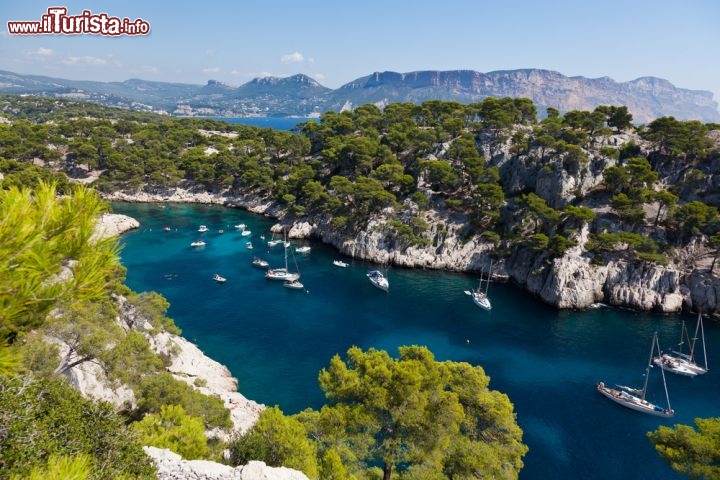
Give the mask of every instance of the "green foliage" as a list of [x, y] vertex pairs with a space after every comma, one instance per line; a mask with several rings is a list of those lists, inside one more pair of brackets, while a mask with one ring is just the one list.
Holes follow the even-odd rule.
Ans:
[[555, 234], [549, 239], [548, 246], [552, 255], [555, 257], [559, 257], [563, 255], [567, 250], [569, 248], [575, 244], [566, 237], [560, 234]]
[[110, 380], [127, 385], [137, 385], [143, 376], [159, 371], [163, 365], [162, 361], [151, 349], [146, 339], [142, 334], [135, 331], [128, 331], [113, 347], [102, 352], [99, 356], [105, 368], [105, 372]]
[[165, 316], [166, 312], [169, 307], [169, 302], [161, 295], [155, 292], [149, 292], [135, 293], [133, 292], [128, 294], [128, 302], [134, 306], [138, 314], [148, 321], [155, 327], [156, 331], [165, 331], [172, 334], [181, 335], [181, 330], [174, 324], [173, 320]]
[[229, 411], [225, 408], [222, 400], [218, 397], [204, 395], [186, 383], [175, 379], [168, 373], [160, 373], [142, 378], [134, 390], [137, 397], [138, 413], [142, 415], [150, 413], [160, 413], [164, 405], [177, 405], [182, 406], [189, 416], [202, 418], [207, 428], [219, 427], [223, 428], [232, 426]]
[[547, 205], [546, 201], [532, 192], [523, 196], [522, 199], [528, 210], [528, 213], [536, 219], [538, 226], [543, 226], [543, 229], [547, 232], [551, 231], [561, 220], [561, 212]]
[[496, 232], [489, 230], [485, 230], [487, 231], [482, 232], [480, 236], [483, 240], [490, 242], [496, 245], [498, 245], [499, 244], [501, 240], [501, 236]]
[[422, 246], [430, 245], [431, 241], [424, 234], [429, 227], [426, 221], [419, 217], [411, 217], [406, 224], [399, 220], [391, 220], [389, 223], [390, 227], [394, 230], [401, 247], [403, 249], [413, 245]]
[[34, 467], [30, 472], [27, 477], [22, 477], [18, 475], [12, 475], [9, 480], [42, 480], [85, 480], [90, 477], [92, 465], [92, 457], [83, 454], [72, 456], [63, 456], [51, 455], [48, 460], [47, 465]]
[[632, 127], [632, 116], [629, 112], [627, 106], [609, 106], [603, 105], [595, 108], [594, 112], [597, 112], [603, 115], [607, 126], [615, 129], [618, 133], [623, 131]]
[[34, 191], [14, 188], [0, 191], [0, 268], [4, 273], [0, 278], [0, 291], [5, 292], [0, 298], [0, 338], [12, 338], [19, 333], [40, 326], [51, 309], [64, 305], [71, 305], [93, 299], [106, 297], [113, 270], [118, 263], [116, 240], [95, 241], [91, 239], [98, 216], [106, 207], [94, 191], [78, 186], [71, 195], [58, 199], [54, 186], [42, 184]]
[[638, 258], [644, 261], [661, 264], [663, 265], [667, 263], [667, 257], [660, 252], [657, 243], [652, 239], [646, 236], [634, 233], [623, 231], [611, 233], [606, 232], [591, 236], [585, 246], [587, 250], [598, 253], [611, 252], [617, 252], [622, 250], [626, 250], [633, 254]]
[[685, 236], [701, 234], [707, 228], [710, 223], [715, 221], [719, 215], [716, 207], [708, 205], [699, 201], [692, 201], [681, 206], [676, 209], [674, 215], [674, 221], [678, 224], [681, 231]]
[[19, 371], [21, 365], [24, 360], [24, 356], [19, 351], [12, 349], [6, 344], [2, 344], [0, 347], [0, 376], [9, 376]]
[[207, 458], [208, 451], [207, 439], [204, 432], [204, 427], [202, 419], [187, 415], [182, 407], [178, 405], [162, 405], [159, 413], [146, 415], [142, 420], [132, 425], [133, 431], [137, 433], [142, 444], [163, 448], [167, 448], [180, 455], [187, 460], [202, 459]]
[[[458, 362], [437, 362], [425, 347], [400, 347], [400, 357], [395, 361], [385, 352], [372, 349], [365, 352], [356, 347], [349, 349], [347, 363], [336, 356], [319, 375], [320, 383], [330, 403], [319, 412], [303, 412], [299, 417], [306, 426], [311, 437], [316, 438], [323, 459], [332, 448], [352, 473], [362, 474], [368, 464], [382, 465], [384, 479], [389, 480], [396, 471], [401, 474], [422, 471], [434, 478], [456, 477], [474, 472], [474, 476], [493, 478], [516, 478], [527, 448], [521, 443], [522, 432], [516, 424], [512, 405], [505, 395], [488, 389], [489, 380], [481, 368]], [[482, 450], [487, 460], [479, 463], [473, 454]]]
[[127, 430], [122, 420], [109, 404], [95, 402], [85, 399], [71, 387], [62, 381], [27, 377], [0, 378], [0, 432], [0, 457], [5, 475], [29, 476], [34, 468], [45, 468], [51, 455], [64, 456], [86, 455], [92, 459], [91, 479], [113, 479], [126, 475], [133, 478], [155, 478], [152, 464], [133, 435]]
[[579, 206], [569, 205], [565, 208], [564, 213], [572, 222], [581, 224], [586, 223], [591, 223], [594, 219], [596, 215], [594, 211], [590, 208], [583, 206]]
[[656, 144], [659, 152], [666, 155], [677, 156], [692, 159], [705, 157], [713, 146], [713, 142], [708, 136], [708, 127], [698, 121], [678, 121], [673, 116], [658, 118], [650, 123], [642, 136]]
[[696, 418], [695, 423], [696, 429], [691, 426], [678, 424], [671, 428], [662, 425], [655, 431], [646, 433], [657, 451], [670, 465], [674, 471], [688, 476], [693, 479], [715, 480], [720, 479], [720, 418]]
[[[231, 462], [235, 465], [242, 465], [251, 460], [260, 460], [271, 466], [284, 466], [302, 471], [310, 478], [318, 478], [318, 466], [316, 462], [316, 447], [308, 438], [304, 427], [297, 419], [284, 416], [281, 410], [276, 406], [262, 411], [258, 420], [246, 433], [235, 438], [231, 445]], [[338, 472], [340, 468], [333, 462], [333, 469]]]
[[528, 246], [532, 249], [536, 251], [541, 251], [547, 249], [549, 244], [549, 240], [548, 236], [542, 233], [534, 234], [527, 238], [526, 242]]
[[0, 182], [1, 189], [9, 189], [13, 187], [20, 189], [24, 187], [27, 188], [38, 188], [41, 183], [52, 184], [56, 185], [56, 190], [61, 194], [72, 192], [72, 187], [66, 175], [47, 168], [41, 168], [30, 162], [22, 162], [14, 160], [7, 160], [0, 157], [0, 170], [3, 174], [3, 178]]

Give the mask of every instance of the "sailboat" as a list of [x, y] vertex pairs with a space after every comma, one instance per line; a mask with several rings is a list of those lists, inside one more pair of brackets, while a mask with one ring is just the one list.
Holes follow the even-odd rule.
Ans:
[[664, 386], [667, 404], [666, 408], [661, 407], [646, 400], [646, 396], [648, 385], [649, 375], [655, 350], [660, 351], [657, 332], [655, 332], [652, 340], [649, 359], [645, 372], [644, 384], [642, 389], [637, 389], [625, 386], [617, 385], [618, 389], [607, 387], [602, 381], [597, 384], [597, 390], [603, 395], [613, 401], [625, 407], [641, 412], [663, 417], [670, 418], [676, 414], [670, 405], [669, 396], [664, 374], [664, 369], [660, 369]]
[[481, 270], [481, 274], [478, 286], [475, 290], [469, 291], [468, 290], [464, 291], [465, 294], [471, 296], [474, 303], [481, 308], [487, 310], [491, 310], [492, 306], [487, 293], [489, 288], [490, 280], [492, 273], [492, 262], [488, 272], [488, 276], [486, 280], [485, 288], [484, 291], [482, 287], [483, 281], [483, 275]]
[[[708, 369], [707, 357], [702, 316], [701, 312], [699, 312], [694, 336], [691, 340], [684, 320], [682, 323], [681, 330], [681, 335], [678, 351], [674, 351], [670, 354], [666, 353], [652, 359], [656, 365], [661, 365], [664, 369], [677, 374], [693, 377], [698, 375], [707, 373]], [[695, 355], [697, 338], [700, 333], [704, 360], [704, 366], [698, 365]], [[689, 353], [683, 353], [682, 348], [686, 337], [690, 348]]]
[[[268, 269], [266, 273], [265, 278], [275, 280], [282, 280], [287, 281], [298, 280], [300, 277], [299, 273], [292, 273], [288, 271], [288, 248], [286, 245], [284, 248], [284, 267], [272, 269]], [[297, 269], [297, 263], [296, 265], [296, 271]]]

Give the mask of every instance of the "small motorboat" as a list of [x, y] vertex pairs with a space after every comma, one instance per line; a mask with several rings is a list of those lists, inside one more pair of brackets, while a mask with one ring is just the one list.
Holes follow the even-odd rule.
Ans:
[[334, 260], [332, 264], [338, 267], [345, 268], [349, 266], [349, 264], [341, 260]]
[[234, 226], [236, 229], [243, 230], [246, 228], [246, 225], [242, 223], [241, 224], [237, 224]]
[[267, 269], [268, 267], [269, 269], [269, 263], [265, 260], [261, 258], [257, 257], [254, 257], [251, 263], [254, 267]]
[[198, 229], [198, 232], [206, 232], [208, 231], [208, 227], [204, 225], [200, 225]]
[[283, 283], [284, 288], [297, 289], [303, 289], [304, 285], [300, 282], [297, 280], [288, 280]]
[[224, 283], [228, 280], [224, 277], [223, 277], [216, 273], [216, 274], [213, 275], [213, 280], [219, 283]]
[[198, 240], [191, 243], [191, 247], [202, 247], [206, 245], [206, 242], [205, 242], [201, 240]]
[[376, 287], [384, 291], [389, 291], [389, 283], [387, 279], [381, 272], [377, 270], [373, 270], [366, 274], [371, 283]]
[[302, 247], [298, 247], [294, 250], [298, 253], [303, 253], [301, 254], [310, 253], [311, 249], [311, 247], [309, 246], [300, 246]]
[[168, 226], [166, 226], [162, 229], [167, 232], [171, 231], [171, 228]]
[[253, 249], [253, 245], [252, 242], [247, 242], [246, 244], [246, 248], [249, 249]]
[[247, 236], [251, 235], [252, 232], [248, 230], [243, 230], [241, 234], [243, 236]]

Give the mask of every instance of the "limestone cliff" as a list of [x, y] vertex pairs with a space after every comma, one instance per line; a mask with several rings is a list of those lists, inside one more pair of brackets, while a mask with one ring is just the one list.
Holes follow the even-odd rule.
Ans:
[[157, 479], [162, 480], [300, 480], [308, 480], [307, 476], [297, 470], [281, 467], [269, 467], [264, 462], [252, 461], [243, 466], [233, 467], [213, 462], [200, 460], [188, 461], [183, 459], [178, 455], [169, 450], [152, 447], [144, 447], [145, 451], [153, 460], [158, 470]]

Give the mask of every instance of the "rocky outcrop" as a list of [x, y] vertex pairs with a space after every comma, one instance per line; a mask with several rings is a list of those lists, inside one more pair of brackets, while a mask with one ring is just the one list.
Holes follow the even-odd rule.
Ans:
[[269, 467], [264, 462], [252, 461], [243, 466], [233, 467], [213, 462], [201, 460], [183, 460], [181, 456], [166, 449], [161, 449], [153, 447], [144, 447], [145, 452], [152, 458], [157, 468], [157, 479], [162, 480], [308, 480], [308, 477], [299, 471], [283, 467]]
[[[66, 377], [71, 384], [85, 397], [103, 401], [110, 403], [118, 409], [123, 409], [134, 408], [136, 404], [134, 392], [125, 385], [113, 385], [107, 378], [101, 366], [95, 362], [87, 361], [78, 364], [66, 370], [62, 370], [62, 375]], [[68, 345], [56, 339], [46, 339], [49, 343], [53, 343], [59, 347], [59, 351], [61, 358], [67, 358], [69, 351]], [[75, 360], [75, 357], [69, 360]]]
[[106, 213], [101, 215], [96, 226], [93, 238], [99, 240], [117, 236], [130, 230], [138, 228], [140, 225], [138, 221], [128, 216], [119, 214]]
[[[115, 297], [119, 307], [117, 322], [124, 330], [134, 330], [144, 334], [154, 352], [171, 360], [167, 369], [174, 377], [194, 387], [206, 395], [219, 397], [229, 411], [233, 426], [232, 431], [228, 432], [217, 429], [207, 432], [209, 437], [228, 440], [234, 432], [244, 432], [252, 426], [265, 406], [249, 400], [237, 391], [237, 381], [225, 366], [208, 357], [196, 346], [182, 337], [165, 332], [156, 332], [152, 325], [123, 297]], [[132, 390], [122, 385], [113, 385], [106, 377], [100, 365], [91, 361], [85, 361], [67, 369], [63, 369], [63, 373], [84, 397], [111, 402], [119, 408], [135, 407], [135, 398]], [[47, 339], [59, 347], [62, 358], [66, 358], [70, 347], [56, 339]], [[74, 358], [69, 358], [67, 364], [74, 363]]]
[[[149, 338], [153, 350], [171, 358], [173, 362], [166, 368], [176, 378], [196, 388], [206, 395], [217, 396], [223, 400], [225, 406], [230, 412], [232, 421], [234, 426], [233, 431], [244, 432], [252, 426], [265, 406], [249, 400], [237, 391], [237, 381], [225, 366], [208, 357], [195, 345], [183, 338], [166, 332], [162, 332]], [[208, 432], [209, 436], [228, 440], [231, 435], [220, 430]]]

